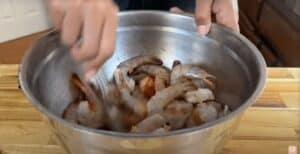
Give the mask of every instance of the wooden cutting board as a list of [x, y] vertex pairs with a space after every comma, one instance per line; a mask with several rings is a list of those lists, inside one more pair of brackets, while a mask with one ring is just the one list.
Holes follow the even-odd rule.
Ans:
[[[288, 147], [293, 150], [295, 145], [298, 149], [298, 153], [300, 154], [300, 68], [269, 68], [267, 84], [263, 94], [256, 103], [251, 108], [247, 110], [242, 119], [239, 128], [235, 133], [232, 140], [230, 140], [221, 154], [288, 154]], [[0, 65], [0, 154], [67, 154], [59, 144], [55, 136], [50, 131], [45, 122], [45, 120], [39, 112], [33, 107], [24, 96], [18, 86], [17, 74], [18, 70], [18, 65]]]

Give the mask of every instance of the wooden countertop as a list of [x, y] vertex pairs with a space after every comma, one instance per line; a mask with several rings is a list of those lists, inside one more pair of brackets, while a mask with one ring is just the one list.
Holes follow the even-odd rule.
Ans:
[[[300, 68], [269, 68], [267, 84], [264, 93], [256, 103], [251, 108], [247, 110], [242, 119], [239, 128], [235, 133], [233, 139], [228, 142], [222, 154], [266, 154], [270, 153], [275, 154], [288, 154], [288, 146], [297, 146], [300, 154]], [[45, 118], [28, 102], [18, 87], [17, 75], [18, 65], [0, 65], [0, 154], [65, 154], [64, 149], [59, 146], [56, 138], [50, 131], [45, 122]]]

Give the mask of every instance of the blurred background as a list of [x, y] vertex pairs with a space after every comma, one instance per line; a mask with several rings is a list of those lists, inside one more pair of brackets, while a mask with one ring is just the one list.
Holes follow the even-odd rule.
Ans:
[[[256, 45], [263, 55], [268, 65], [268, 66], [279, 67], [300, 67], [300, 0], [239, 0], [241, 33]], [[33, 41], [47, 31], [51, 24], [47, 19], [47, 15], [44, 4], [42, 0], [0, 0], [0, 64], [11, 64], [20, 63], [20, 60], [25, 52]]]

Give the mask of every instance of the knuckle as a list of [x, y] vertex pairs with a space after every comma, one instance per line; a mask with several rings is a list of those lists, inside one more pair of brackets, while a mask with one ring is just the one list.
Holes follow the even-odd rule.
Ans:
[[58, 0], [48, 0], [48, 6], [51, 8], [59, 8], [61, 4], [62, 3]]
[[85, 59], [92, 59], [97, 56], [97, 52], [96, 47], [91, 46], [87, 45], [84, 46], [83, 45], [80, 52], [82, 53], [82, 58]]
[[101, 56], [102, 56], [106, 59], [112, 56], [114, 51], [114, 47], [103, 47], [105, 48], [101, 48]]
[[95, 5], [97, 9], [101, 10], [105, 10], [107, 8], [107, 4], [106, 1], [98, 1], [97, 5]]
[[68, 8], [71, 10], [79, 10], [81, 6], [81, 1], [79, 0], [74, 0], [73, 2], [68, 4]]
[[99, 6], [100, 3], [96, 4], [96, 2], [91, 0], [87, 0], [87, 2], [86, 0], [84, 4], [83, 4], [85, 9], [87, 10], [91, 10], [94, 11], [98, 9], [99, 9], [100, 4]]
[[117, 14], [119, 12], [119, 8], [116, 4], [112, 2], [111, 7], [111, 9], [112, 13]]
[[75, 41], [74, 37], [68, 33], [67, 32], [63, 32], [61, 38], [64, 43], [68, 45], [72, 45]]
[[210, 17], [210, 14], [205, 12], [200, 12], [202, 13], [197, 13], [195, 17], [196, 17], [197, 20], [205, 20]]

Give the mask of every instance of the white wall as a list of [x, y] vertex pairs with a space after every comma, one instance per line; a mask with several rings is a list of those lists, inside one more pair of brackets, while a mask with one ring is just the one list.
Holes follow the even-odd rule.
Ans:
[[14, 39], [34, 33], [48, 29], [50, 27], [50, 23], [48, 19], [47, 14], [46, 7], [44, 3], [44, 0], [0, 0], [0, 43], [3, 42]]

